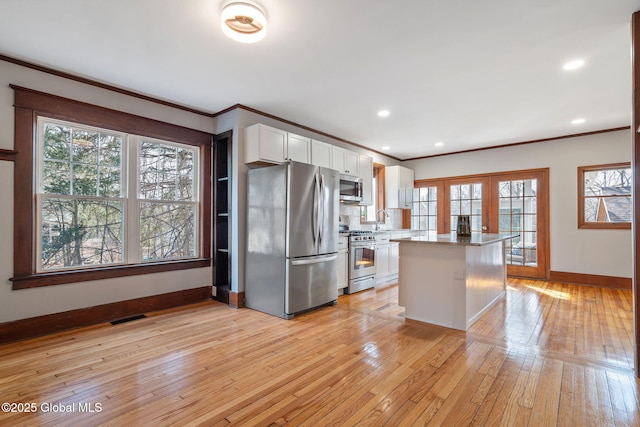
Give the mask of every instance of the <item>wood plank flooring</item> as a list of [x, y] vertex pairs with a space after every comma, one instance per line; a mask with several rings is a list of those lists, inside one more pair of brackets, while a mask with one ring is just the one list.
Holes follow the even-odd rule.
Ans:
[[340, 297], [337, 306], [327, 307], [284, 320], [247, 309], [234, 309], [213, 301], [150, 314], [146, 318], [114, 326], [106, 324], [0, 346], [0, 402], [16, 403], [13, 409], [25, 410], [19, 404], [35, 404], [35, 413], [0, 412], [0, 426], [168, 425], [211, 426], [239, 425], [244, 426], [414, 426], [418, 425], [523, 426], [640, 426], [639, 383], [633, 373], [632, 292], [510, 278], [506, 298], [494, 306], [466, 333], [404, 319], [404, 310], [397, 305], [397, 285]]

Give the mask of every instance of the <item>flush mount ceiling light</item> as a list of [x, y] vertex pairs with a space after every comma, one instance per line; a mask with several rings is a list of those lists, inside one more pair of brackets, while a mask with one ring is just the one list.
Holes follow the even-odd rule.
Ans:
[[244, 2], [233, 2], [223, 6], [221, 17], [221, 26], [222, 30], [227, 36], [236, 41], [244, 43], [254, 43], [263, 39], [266, 34], [266, 18], [264, 13], [256, 6], [252, 4]]
[[437, 141], [434, 145], [437, 147], [441, 147], [444, 146], [444, 142], [440, 141], [438, 143]]
[[390, 111], [386, 110], [381, 110], [376, 114], [380, 117], [388, 117], [390, 115]]
[[386, 151], [390, 150], [390, 147], [388, 146], [384, 146], [383, 145], [382, 150]]
[[568, 62], [563, 65], [563, 69], [566, 71], [570, 71], [578, 69], [585, 65], [585, 61], [581, 59], [576, 59], [578, 60], [573, 60]]
[[572, 119], [571, 124], [576, 125], [582, 124], [586, 122], [586, 119], [582, 118], [577, 118], [573, 120]]

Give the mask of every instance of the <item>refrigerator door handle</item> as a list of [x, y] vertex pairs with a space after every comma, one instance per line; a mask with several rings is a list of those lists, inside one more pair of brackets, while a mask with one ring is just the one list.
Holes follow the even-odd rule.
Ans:
[[326, 189], [325, 185], [324, 174], [320, 174], [321, 179], [320, 180], [320, 189], [321, 189], [320, 193], [321, 219], [319, 222], [319, 244], [321, 244], [324, 236], [325, 220], [325, 216], [326, 212], [325, 211], [326, 207], [325, 194]]
[[320, 184], [318, 176], [318, 172], [314, 176], [314, 188], [313, 205], [312, 220], [313, 234], [314, 244], [317, 248], [318, 245], [319, 233], [319, 200]]
[[291, 261], [291, 265], [295, 266], [302, 265], [318, 264], [321, 263], [337, 260], [338, 255], [336, 254], [332, 254], [334, 255], [329, 255], [318, 257], [308, 258], [297, 260]]

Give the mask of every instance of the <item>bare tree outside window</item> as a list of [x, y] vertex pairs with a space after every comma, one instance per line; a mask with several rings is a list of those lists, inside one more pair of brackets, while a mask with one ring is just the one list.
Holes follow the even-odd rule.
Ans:
[[[116, 264], [190, 258], [197, 256], [197, 220], [198, 204], [195, 174], [198, 155], [196, 149], [185, 145], [145, 140], [127, 135], [45, 119], [42, 119], [38, 129], [42, 136], [39, 140], [40, 164], [38, 177], [40, 271], [46, 271]], [[127, 158], [129, 162], [137, 162], [137, 176], [127, 177]], [[138, 215], [132, 219], [128, 217], [130, 204], [138, 208]]]
[[55, 270], [63, 268], [120, 263], [123, 259], [123, 219], [124, 203], [122, 199], [121, 165], [123, 137], [119, 135], [81, 129], [55, 123], [42, 123], [42, 167], [40, 183], [41, 270]]
[[140, 205], [140, 238], [141, 258], [145, 260], [182, 258], [195, 256], [196, 222], [197, 205], [194, 201], [195, 190], [194, 185], [194, 150], [156, 143], [142, 142], [140, 146], [140, 198], [145, 200]]

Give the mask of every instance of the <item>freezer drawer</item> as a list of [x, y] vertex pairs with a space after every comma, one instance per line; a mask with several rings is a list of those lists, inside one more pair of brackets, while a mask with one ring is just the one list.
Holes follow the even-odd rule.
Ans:
[[337, 252], [327, 255], [290, 259], [287, 265], [287, 289], [285, 293], [285, 313], [289, 315], [336, 301], [338, 296], [337, 284], [338, 278], [338, 269]]

